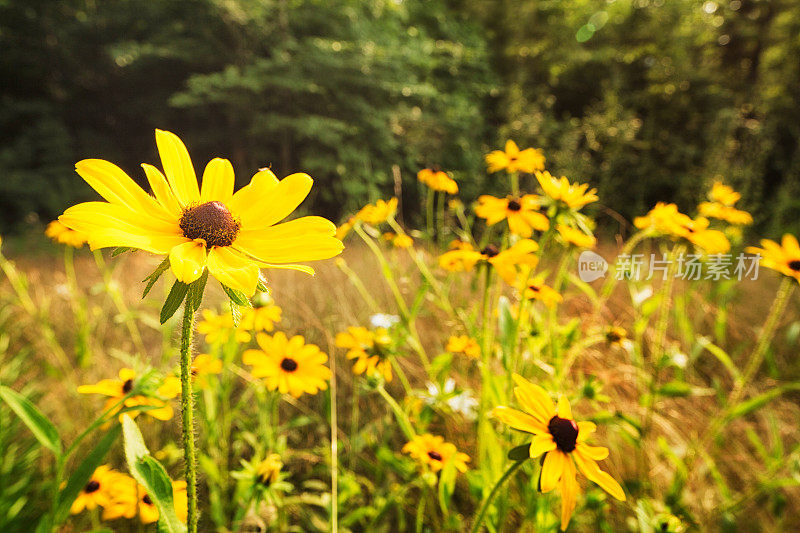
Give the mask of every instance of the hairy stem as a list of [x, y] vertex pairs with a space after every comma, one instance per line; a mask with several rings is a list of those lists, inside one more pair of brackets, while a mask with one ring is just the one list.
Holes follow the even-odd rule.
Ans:
[[193, 401], [191, 367], [192, 359], [191, 349], [193, 328], [194, 311], [188, 301], [184, 304], [184, 312], [181, 331], [180, 360], [182, 393], [181, 397], [182, 419], [182, 434], [185, 464], [185, 478], [187, 486], [188, 508], [188, 533], [197, 533], [198, 514], [197, 503], [195, 441], [193, 422]]

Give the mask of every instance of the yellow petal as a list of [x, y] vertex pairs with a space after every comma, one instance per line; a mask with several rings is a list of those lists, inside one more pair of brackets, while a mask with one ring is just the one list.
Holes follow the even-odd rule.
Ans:
[[121, 169], [112, 163], [99, 159], [88, 159], [77, 162], [76, 170], [81, 177], [104, 198], [114, 204], [124, 206], [131, 210], [145, 214], [150, 218], [157, 218], [170, 219], [169, 213], [140, 187]]
[[581, 442], [578, 442], [576, 448], [580, 448], [580, 453], [585, 456], [590, 458], [596, 461], [599, 461], [607, 458], [609, 454], [608, 448], [602, 447], [597, 447], [591, 446]]
[[182, 209], [163, 174], [155, 166], [147, 164], [141, 164], [144, 170], [151, 188], [158, 202], [169, 212], [176, 216], [182, 215]]
[[297, 173], [286, 177], [270, 190], [268, 195], [258, 196], [255, 189], [245, 192], [244, 189], [237, 192], [238, 200], [230, 205], [232, 213], [240, 219], [244, 230], [253, 230], [264, 229], [284, 219], [295, 210], [306, 197], [312, 188], [313, 180], [307, 174]]
[[567, 458], [560, 484], [561, 500], [561, 523], [560, 530], [565, 531], [569, 523], [576, 504], [579, 487], [576, 480], [576, 469], [574, 464], [571, 459]]
[[214, 158], [207, 165], [203, 174], [200, 196], [200, 202], [204, 203], [213, 201], [228, 202], [232, 196], [233, 192], [235, 178], [233, 167], [228, 159]]
[[541, 422], [546, 425], [552, 417], [556, 414], [555, 406], [546, 391], [541, 387], [531, 383], [518, 374], [514, 374], [513, 379], [518, 386], [514, 389], [515, 395], [523, 406], [527, 410]]
[[570, 460], [564, 453], [559, 450], [555, 450], [547, 453], [544, 460], [541, 471], [541, 478], [540, 482], [541, 492], [546, 493], [552, 491], [558, 484], [566, 466], [566, 462]]
[[196, 175], [186, 147], [177, 135], [167, 131], [156, 129], [156, 142], [166, 177], [172, 189], [180, 204], [185, 207], [200, 200], [200, 194]]
[[267, 198], [271, 190], [278, 185], [279, 181], [270, 169], [261, 169], [252, 177], [250, 183], [240, 189], [231, 197], [230, 201], [226, 204], [231, 212], [237, 214], [243, 212], [252, 206], [252, 198]]
[[570, 405], [568, 399], [563, 395], [559, 397], [557, 407], [556, 413], [560, 418], [571, 419], [573, 417]]
[[309, 234], [281, 239], [262, 239], [258, 238], [260, 232], [240, 231], [233, 245], [251, 256], [263, 262], [275, 264], [301, 262], [331, 258], [337, 255], [343, 250], [344, 246], [340, 240], [333, 236], [318, 234]]
[[312, 234], [317, 235], [334, 236], [336, 232], [336, 226], [330, 221], [322, 217], [316, 216], [306, 216], [269, 227], [265, 229], [256, 231], [251, 234], [254, 238], [265, 240], [290, 238]]
[[602, 471], [594, 460], [583, 454], [577, 447], [575, 451], [572, 455], [578, 467], [587, 478], [597, 484], [607, 492], [616, 498], [621, 501], [625, 501], [626, 497], [622, 488], [616, 480], [606, 472]]
[[498, 406], [493, 409], [492, 414], [506, 424], [513, 428], [533, 434], [542, 434], [547, 432], [547, 426], [535, 418], [523, 412], [504, 406]]
[[206, 264], [206, 249], [204, 244], [200, 242], [190, 241], [177, 246], [173, 247], [169, 254], [170, 263], [171, 269], [178, 281], [188, 284], [196, 280], [201, 276]]
[[577, 442], [583, 442], [589, 438], [596, 430], [596, 426], [593, 422], [587, 421], [581, 421], [577, 422], [579, 433], [578, 432]]
[[557, 447], [555, 442], [550, 434], [545, 433], [543, 434], [536, 435], [531, 443], [529, 450], [529, 454], [531, 458], [537, 457], [546, 452], [554, 451]]
[[210, 250], [208, 258], [209, 273], [226, 286], [243, 292], [247, 297], [251, 297], [255, 292], [259, 276], [259, 268], [257, 264], [243, 256], [239, 253], [227, 247], [215, 247]]

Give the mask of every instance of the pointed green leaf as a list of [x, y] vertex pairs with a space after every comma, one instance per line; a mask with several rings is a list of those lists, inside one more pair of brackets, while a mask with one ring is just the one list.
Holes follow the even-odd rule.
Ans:
[[439, 475], [438, 492], [438, 499], [440, 507], [445, 514], [447, 513], [450, 501], [455, 488], [457, 470], [455, 464], [455, 459], [456, 455], [452, 454], [444, 466]]
[[203, 273], [200, 278], [189, 285], [187, 300], [187, 304], [191, 308], [192, 313], [198, 310], [202, 302], [205, 287], [208, 279], [209, 273], [208, 269], [204, 269]]
[[245, 294], [240, 291], [233, 289], [222, 284], [223, 289], [233, 303], [242, 307], [253, 307], [250, 301]]
[[32, 402], [15, 391], [5, 386], [0, 385], [0, 396], [6, 403], [17, 415], [29, 429], [33, 434], [40, 444], [51, 450], [56, 456], [60, 456], [62, 451], [60, 438], [57, 430], [50, 420], [45, 417]]
[[141, 433], [133, 420], [127, 415], [123, 415], [122, 427], [126, 460], [131, 475], [143, 486], [160, 512], [159, 529], [169, 533], [186, 533], [186, 527], [177, 517], [174, 507], [172, 483], [163, 466], [151, 456], [143, 440]]
[[132, 248], [128, 247], [116, 247], [110, 256], [115, 257], [122, 254], [126, 252], [132, 251]]
[[142, 281], [147, 283], [147, 284], [143, 292], [142, 298], [145, 298], [162, 274], [170, 267], [169, 258], [167, 257], [160, 263], [154, 272], [153, 272]]
[[176, 281], [170, 291], [160, 313], [160, 323], [163, 324], [172, 317], [181, 305], [188, 292], [189, 285], [178, 281]]
[[507, 456], [509, 460], [516, 461], [522, 461], [530, 458], [530, 448], [531, 442], [523, 444], [513, 448], [508, 452]]

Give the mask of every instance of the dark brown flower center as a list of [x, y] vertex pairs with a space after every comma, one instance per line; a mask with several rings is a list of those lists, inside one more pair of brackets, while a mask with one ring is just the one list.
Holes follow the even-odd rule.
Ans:
[[481, 252], [482, 254], [487, 256], [491, 258], [492, 257], [494, 257], [499, 254], [499, 250], [496, 245], [490, 244], [489, 243]]
[[793, 260], [788, 263], [788, 266], [791, 270], [796, 271], [800, 271], [800, 260]]
[[87, 483], [87, 484], [84, 489], [85, 494], [86, 493], [91, 493], [95, 492], [100, 489], [100, 484], [97, 480], [92, 480]]
[[124, 394], [128, 394], [133, 388], [133, 381], [132, 379], [128, 379], [123, 383], [122, 390]]
[[442, 455], [439, 453], [435, 451], [429, 451], [427, 455], [432, 460], [438, 461], [442, 461], [443, 459]]
[[150, 497], [149, 498], [149, 494], [145, 494], [142, 500], [142, 502], [148, 505], [152, 505], [153, 503]]
[[532, 291], [536, 293], [540, 292], [541, 288], [540, 286], [536, 285], [529, 285], [528, 289], [529, 288]]
[[559, 450], [569, 453], [575, 450], [578, 434], [578, 426], [574, 420], [562, 418], [555, 416], [548, 422], [548, 431], [552, 436]]
[[510, 211], [516, 212], [521, 210], [521, 204], [516, 199], [512, 199], [508, 201], [507, 209]]
[[297, 362], [295, 360], [288, 358], [283, 358], [280, 364], [281, 369], [287, 372], [293, 372], [297, 370], [298, 366]]
[[209, 247], [218, 246], [222, 247], [231, 245], [234, 241], [241, 226], [239, 222], [235, 219], [223, 203], [217, 201], [213, 201], [187, 208], [179, 221], [179, 225], [185, 237], [191, 239], [203, 239]]
[[606, 333], [606, 337], [607, 341], [612, 343], [617, 342], [619, 342], [622, 338], [620, 334], [618, 332], [614, 331], [610, 331]]

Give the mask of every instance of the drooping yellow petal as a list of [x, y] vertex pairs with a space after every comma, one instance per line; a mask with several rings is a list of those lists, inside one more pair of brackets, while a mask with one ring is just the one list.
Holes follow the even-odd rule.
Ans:
[[206, 264], [206, 250], [205, 245], [201, 242], [190, 241], [174, 247], [170, 252], [169, 256], [171, 269], [178, 281], [188, 284], [196, 280], [201, 276]]
[[255, 292], [259, 276], [259, 268], [257, 264], [228, 247], [214, 247], [209, 251], [208, 262], [209, 273], [226, 286], [243, 292], [246, 296], [251, 297]]
[[161, 171], [152, 165], [143, 163], [141, 166], [144, 170], [151, 188], [158, 202], [168, 211], [175, 216], [181, 217], [182, 212], [182, 208]]
[[529, 454], [531, 458], [537, 457], [546, 452], [549, 452], [556, 449], [557, 445], [549, 433], [541, 433], [543, 434], [536, 435], [531, 443], [529, 450]]
[[99, 159], [87, 159], [77, 162], [76, 167], [77, 173], [94, 189], [104, 198], [113, 204], [124, 206], [131, 210], [149, 218], [170, 219], [169, 213], [130, 178], [122, 169], [110, 162]]
[[295, 210], [310, 192], [313, 182], [309, 175], [301, 173], [296, 173], [286, 177], [270, 190], [267, 196], [256, 196], [257, 188], [244, 192], [244, 188], [237, 193], [229, 206], [234, 216], [239, 218], [245, 230], [252, 230], [265, 229], [284, 219]]
[[156, 141], [164, 172], [173, 192], [182, 206], [186, 207], [191, 204], [199, 201], [200, 197], [199, 189], [196, 175], [186, 147], [177, 135], [167, 131], [156, 129]]
[[576, 448], [572, 455], [578, 467], [587, 478], [597, 484], [607, 492], [616, 498], [621, 501], [625, 501], [626, 497], [622, 488], [616, 480], [606, 472], [602, 471], [594, 460], [582, 453], [580, 449]]
[[214, 201], [219, 201], [225, 203], [229, 201], [233, 194], [235, 177], [233, 168], [229, 160], [221, 158], [213, 158], [207, 165], [203, 174], [200, 196], [200, 202], [203, 203]]
[[579, 487], [576, 480], [576, 469], [572, 460], [568, 456], [560, 483], [561, 501], [561, 523], [560, 527], [561, 531], [565, 531], [569, 523], [576, 504]]
[[537, 435], [547, 433], [546, 425], [535, 418], [523, 412], [504, 406], [499, 406], [492, 409], [492, 414], [506, 424], [513, 428], [533, 434]]
[[546, 493], [552, 491], [557, 485], [563, 474], [566, 467], [566, 462], [569, 461], [569, 457], [558, 449], [547, 453], [544, 460], [541, 471], [541, 477], [540, 484], [542, 493]]

